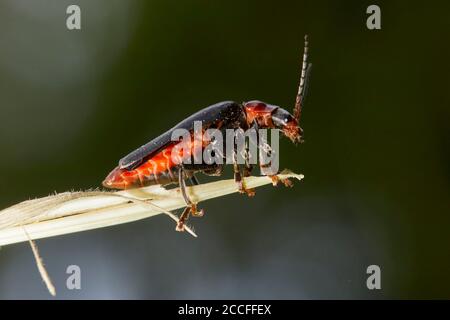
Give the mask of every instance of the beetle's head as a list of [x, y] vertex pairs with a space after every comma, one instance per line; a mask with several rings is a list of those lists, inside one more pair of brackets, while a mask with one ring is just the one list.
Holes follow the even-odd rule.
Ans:
[[255, 122], [257, 123], [259, 128], [271, 128], [278, 129], [294, 143], [302, 142], [302, 138], [303, 130], [299, 127], [297, 119], [287, 111], [277, 106], [265, 103], [261, 101], [253, 100], [255, 101], [250, 101], [243, 104], [247, 117], [247, 121], [250, 127]]
[[281, 130], [285, 136], [289, 138], [292, 142], [296, 143], [303, 142], [302, 138], [303, 132], [302, 128], [299, 125], [297, 120], [286, 110], [281, 108], [277, 108], [272, 114], [272, 120], [274, 124], [275, 128], [277, 128]]

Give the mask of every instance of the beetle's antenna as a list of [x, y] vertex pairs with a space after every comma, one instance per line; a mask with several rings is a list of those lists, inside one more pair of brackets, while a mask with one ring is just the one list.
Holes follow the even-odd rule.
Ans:
[[305, 35], [304, 40], [304, 49], [301, 74], [300, 82], [297, 95], [293, 113], [295, 120], [296, 118], [299, 123], [303, 104], [306, 94], [308, 81], [310, 72], [312, 65], [311, 63], [308, 63], [308, 49], [309, 51], [308, 35]]

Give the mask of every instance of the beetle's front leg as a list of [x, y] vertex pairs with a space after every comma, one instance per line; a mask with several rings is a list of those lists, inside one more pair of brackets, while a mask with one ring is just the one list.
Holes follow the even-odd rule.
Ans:
[[[289, 178], [282, 179], [277, 176], [278, 172], [273, 172], [273, 171], [271, 167], [272, 163], [270, 162], [266, 163], [260, 164], [260, 170], [262, 175], [265, 175], [271, 178], [273, 186], [277, 186], [279, 182], [283, 183], [286, 187], [291, 187], [293, 186], [293, 182], [288, 179]], [[264, 154], [263, 156], [262, 152], [265, 152], [265, 154], [270, 154], [274, 152], [269, 144], [264, 140], [261, 141], [260, 150], [260, 159], [264, 159]]]
[[269, 175], [270, 179], [271, 178], [273, 186], [277, 186], [279, 182], [283, 183], [286, 187], [293, 187], [293, 182], [287, 178], [283, 179], [280, 178], [276, 175]]
[[203, 209], [199, 211], [197, 209], [197, 205], [191, 201], [187, 193], [186, 189], [185, 176], [185, 172], [183, 167], [181, 166], [178, 172], [179, 174], [178, 178], [181, 191], [183, 198], [185, 201], [187, 206], [186, 207], [181, 215], [180, 215], [176, 228], [177, 231], [184, 231], [184, 225], [186, 221], [189, 217], [189, 214], [192, 214], [194, 216], [200, 217], [204, 215], [204, 213]]

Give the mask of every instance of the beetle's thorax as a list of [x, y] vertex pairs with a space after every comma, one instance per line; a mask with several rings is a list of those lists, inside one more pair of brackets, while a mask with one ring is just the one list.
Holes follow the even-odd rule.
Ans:
[[254, 124], [255, 120], [260, 128], [273, 128], [274, 126], [271, 115], [273, 114], [271, 113], [279, 107], [274, 105], [264, 103], [260, 101], [254, 100], [254, 101], [245, 102], [243, 105], [246, 116], [248, 126], [250, 127]]

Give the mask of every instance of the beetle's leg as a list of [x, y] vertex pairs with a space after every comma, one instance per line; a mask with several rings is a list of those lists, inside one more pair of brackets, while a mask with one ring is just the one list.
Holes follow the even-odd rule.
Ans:
[[194, 205], [187, 194], [186, 187], [184, 171], [185, 170], [181, 167], [179, 170], [179, 184], [184, 201], [185, 199], [186, 204], [188, 207], [192, 207]]
[[186, 188], [185, 178], [184, 171], [183, 167], [180, 167], [179, 172], [179, 184], [183, 198], [186, 203], [187, 206], [181, 215], [178, 222], [176, 229], [178, 231], [184, 231], [184, 225], [185, 221], [189, 218], [189, 214], [199, 217], [204, 215], [204, 213], [203, 209], [199, 211], [197, 209], [197, 205], [191, 201], [187, 193]]
[[293, 187], [293, 182], [287, 178], [283, 179], [280, 178], [276, 175], [269, 175], [270, 179], [271, 178], [273, 186], [277, 186], [279, 182], [283, 183], [286, 187]]
[[[251, 173], [253, 169], [253, 166], [254, 165], [250, 164], [250, 155], [251, 157], [250, 150], [250, 145], [251, 143], [255, 143], [257, 147], [258, 141], [254, 141], [250, 138], [249, 141], [246, 145], [244, 157], [245, 157], [245, 165], [243, 171], [243, 176], [246, 177], [251, 176]], [[255, 119], [253, 123], [249, 130], [255, 130], [256, 132], [256, 138], [258, 139], [259, 134], [258, 133], [259, 126], [256, 120]]]
[[244, 190], [242, 178], [240, 171], [239, 165], [238, 164], [234, 162], [233, 165], [234, 175], [234, 179], [235, 181], [238, 185], [239, 191], [240, 193], [244, 193], [245, 192]]
[[[288, 179], [289, 178], [282, 179], [277, 176], [277, 172], [273, 172], [271, 169], [271, 162], [270, 162], [266, 164], [260, 164], [260, 168], [261, 172], [262, 175], [266, 175], [271, 178], [273, 186], [277, 186], [279, 182], [283, 183], [286, 187], [291, 187], [293, 186], [293, 182]], [[270, 153], [274, 152], [271, 147], [266, 141], [262, 140], [262, 141], [261, 145], [263, 150], [260, 150], [261, 154], [263, 152]], [[261, 160], [263, 158], [262, 154], [261, 156]]]
[[191, 207], [187, 206], [182, 213], [179, 218], [178, 223], [177, 221], [176, 231], [177, 231], [181, 232], [185, 230], [184, 226], [187, 219], [188, 219], [190, 212], [190, 208]]
[[264, 175], [266, 175], [271, 178], [273, 186], [277, 186], [279, 182], [283, 183], [286, 187], [293, 187], [293, 182], [288, 178], [280, 179], [276, 172], [275, 174], [271, 172], [270, 167], [270, 162], [269, 164], [260, 166], [261, 172]]
[[[249, 157], [250, 153], [249, 152], [248, 146], [247, 145], [245, 152], [245, 163], [242, 170], [243, 176], [241, 179], [251, 176], [252, 168], [253, 170], [253, 166], [254, 165], [250, 164]], [[244, 191], [247, 195], [252, 197], [253, 196], [256, 194], [255, 189], [251, 188], [246, 188], [245, 183], [246, 182], [242, 180], [242, 186], [244, 190]]]
[[253, 166], [254, 165], [250, 164], [250, 158], [249, 145], [246, 145], [246, 147], [244, 153], [245, 163], [243, 167], [243, 177], [247, 177], [251, 176], [252, 168], [253, 170]]
[[253, 189], [247, 189], [245, 186], [245, 182], [241, 174], [240, 167], [238, 163], [237, 162], [237, 150], [234, 150], [233, 159], [234, 179], [237, 184], [238, 184], [238, 189], [240, 193], [246, 193], [247, 195], [251, 197], [255, 195], [255, 193]]
[[246, 163], [243, 169], [243, 175], [244, 177], [248, 177], [251, 176], [252, 171], [253, 169], [253, 165], [252, 165], [247, 162]]

